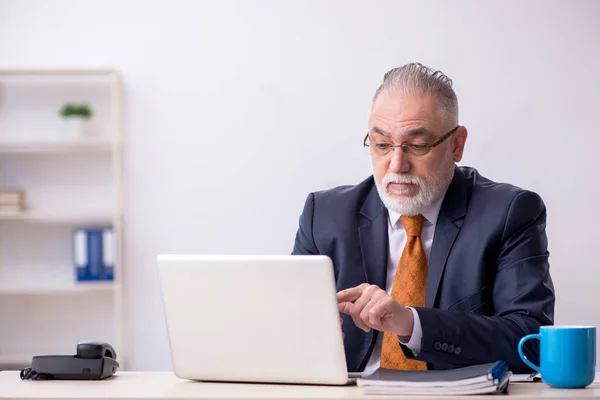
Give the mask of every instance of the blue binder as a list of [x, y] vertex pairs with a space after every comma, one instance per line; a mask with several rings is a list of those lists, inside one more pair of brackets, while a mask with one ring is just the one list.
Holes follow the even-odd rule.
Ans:
[[101, 278], [102, 280], [113, 281], [114, 279], [115, 250], [114, 234], [112, 228], [104, 228], [102, 234], [103, 254], [102, 259]]
[[107, 280], [112, 281], [114, 278], [114, 245], [112, 228], [97, 227], [97, 228], [84, 227], [73, 230], [73, 261], [76, 273], [76, 281], [90, 281]]
[[89, 280], [89, 271], [88, 254], [87, 233], [85, 229], [78, 228], [73, 231], [73, 261], [75, 269], [77, 281], [85, 281]]

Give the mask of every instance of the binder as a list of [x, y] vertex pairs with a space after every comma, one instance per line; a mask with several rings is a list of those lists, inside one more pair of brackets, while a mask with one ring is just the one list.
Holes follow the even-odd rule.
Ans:
[[110, 281], [114, 280], [114, 262], [115, 258], [114, 253], [115, 248], [114, 243], [114, 236], [112, 228], [108, 227], [80, 227], [73, 230], [73, 261], [76, 273], [75, 274], [77, 281]]
[[79, 228], [74, 230], [73, 235], [73, 260], [75, 268], [76, 276], [76, 281], [85, 281], [89, 280], [89, 273], [87, 245], [87, 234], [85, 230]]
[[101, 280], [113, 281], [114, 279], [115, 248], [113, 228], [105, 228], [102, 233], [103, 252], [101, 274]]
[[88, 273], [89, 280], [100, 280], [100, 275], [102, 271], [102, 229], [86, 229], [87, 236], [88, 254], [88, 264], [89, 268]]

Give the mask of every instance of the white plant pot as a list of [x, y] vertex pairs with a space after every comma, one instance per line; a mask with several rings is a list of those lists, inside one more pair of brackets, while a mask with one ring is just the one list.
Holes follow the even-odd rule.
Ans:
[[63, 118], [64, 124], [65, 135], [67, 139], [78, 139], [84, 137], [84, 130], [85, 120], [83, 117], [71, 116], [72, 117], [67, 117]]

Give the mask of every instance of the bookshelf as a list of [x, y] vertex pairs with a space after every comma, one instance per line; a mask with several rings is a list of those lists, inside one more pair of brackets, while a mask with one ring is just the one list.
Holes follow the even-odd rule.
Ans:
[[[102, 340], [114, 346], [122, 369], [126, 369], [127, 353], [123, 345], [123, 278], [122, 136], [122, 85], [119, 72], [109, 69], [0, 69], [0, 192], [20, 191], [23, 196], [23, 209], [0, 208], [0, 370], [21, 368], [28, 365], [35, 354], [74, 354], [77, 342], [84, 340]], [[111, 227], [113, 234], [114, 279], [78, 282], [74, 262], [73, 232], [76, 228]], [[84, 130], [74, 135], [59, 112], [65, 103], [88, 104], [92, 110], [92, 117], [84, 123]]]

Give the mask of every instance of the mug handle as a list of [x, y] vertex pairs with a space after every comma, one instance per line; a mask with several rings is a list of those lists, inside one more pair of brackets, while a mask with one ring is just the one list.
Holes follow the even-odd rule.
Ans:
[[522, 348], [525, 342], [530, 339], [536, 339], [541, 340], [541, 334], [529, 334], [520, 339], [519, 343], [518, 344], [518, 353], [523, 362], [533, 369], [539, 373], [541, 373], [540, 368], [540, 367], [535, 365], [529, 360], [527, 358], [524, 354]]

